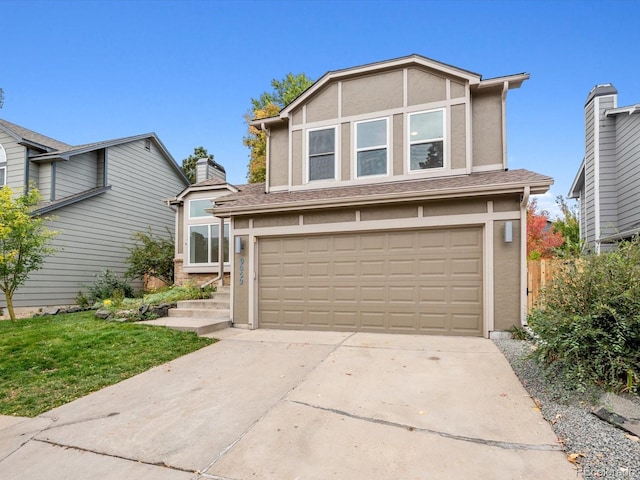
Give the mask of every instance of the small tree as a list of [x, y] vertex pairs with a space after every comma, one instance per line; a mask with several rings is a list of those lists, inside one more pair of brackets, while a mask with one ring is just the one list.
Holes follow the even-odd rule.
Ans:
[[582, 251], [583, 243], [580, 237], [580, 228], [577, 210], [577, 206], [570, 206], [563, 196], [557, 196], [556, 203], [562, 212], [562, 216], [555, 220], [552, 225], [552, 230], [561, 234], [564, 240], [563, 244], [556, 248], [555, 252], [558, 257], [579, 257]]
[[33, 188], [18, 196], [14, 196], [10, 187], [5, 186], [0, 189], [0, 289], [5, 295], [7, 306], [11, 320], [15, 320], [15, 315], [13, 303], [13, 295], [18, 288], [25, 283], [30, 273], [42, 268], [46, 257], [57, 251], [49, 244], [57, 232], [46, 229], [45, 222], [50, 219], [32, 214], [40, 199], [40, 195], [37, 189]]
[[195, 183], [196, 179], [196, 165], [198, 160], [202, 158], [207, 158], [211, 160], [215, 159], [213, 154], [208, 154], [207, 150], [204, 147], [200, 146], [195, 148], [194, 149], [194, 153], [187, 158], [182, 161], [182, 165], [181, 169], [190, 182], [191, 183]]
[[535, 198], [530, 201], [526, 212], [527, 220], [527, 258], [532, 260], [552, 258], [556, 248], [560, 247], [564, 241], [561, 233], [553, 230], [550, 226], [549, 213], [543, 210], [538, 212], [537, 200]]
[[130, 254], [126, 261], [130, 266], [125, 275], [130, 278], [144, 278], [145, 275], [155, 277], [160, 279], [168, 285], [173, 284], [174, 272], [174, 241], [167, 229], [168, 238], [164, 238], [154, 235], [151, 228], [146, 232], [137, 232], [133, 234], [132, 239], [136, 242], [134, 246], [128, 249]]
[[[281, 109], [288, 105], [313, 84], [312, 80], [303, 73], [297, 74], [288, 73], [282, 80], [272, 79], [271, 84], [273, 92], [264, 92], [257, 98], [251, 98], [252, 111], [244, 116], [248, 124], [253, 119], [259, 119], [271, 117], [277, 115]], [[250, 158], [247, 177], [250, 183], [264, 182], [266, 177], [266, 133], [252, 126], [248, 125], [248, 135], [243, 140], [243, 144], [250, 149]]]

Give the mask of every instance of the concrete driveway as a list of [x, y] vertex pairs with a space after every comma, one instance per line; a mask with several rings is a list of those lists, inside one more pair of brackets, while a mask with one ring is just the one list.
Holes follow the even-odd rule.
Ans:
[[396, 335], [227, 329], [216, 334], [223, 341], [31, 419], [0, 417], [0, 477], [8, 479], [113, 479], [134, 478], [138, 480], [241, 479], [538, 479], [575, 480], [578, 476], [560, 448], [553, 433], [493, 342], [486, 339]]

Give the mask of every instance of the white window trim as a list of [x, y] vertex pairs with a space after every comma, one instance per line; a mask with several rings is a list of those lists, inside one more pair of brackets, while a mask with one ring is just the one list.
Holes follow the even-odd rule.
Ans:
[[[211, 227], [219, 227], [219, 223], [209, 221], [208, 223], [197, 224], [197, 223], [187, 225], [187, 248], [185, 261], [186, 267], [204, 267], [219, 266], [219, 261], [199, 262], [191, 262], [191, 227], [201, 227], [206, 226], [208, 229], [208, 242], [211, 242]], [[231, 261], [232, 252], [231, 237], [231, 225], [229, 221], [225, 221], [223, 226], [228, 227], [229, 235], [229, 245], [228, 249], [229, 253], [229, 260], [224, 262], [224, 266], [229, 266]], [[208, 257], [211, 253], [211, 245], [208, 244], [207, 253]], [[224, 232], [221, 236], [219, 233], [219, 238], [224, 238]]]
[[[389, 141], [391, 134], [389, 117], [381, 117], [377, 118], [354, 122], [352, 134], [353, 142], [353, 179], [366, 179], [386, 177], [390, 176], [391, 162], [391, 153], [389, 145]], [[386, 144], [362, 148], [358, 148], [357, 143], [358, 125], [379, 121], [384, 119], [386, 127]], [[365, 175], [358, 175], [358, 153], [373, 150], [379, 150], [383, 148], [386, 150], [386, 156], [387, 162], [385, 174]]]
[[[307, 129], [305, 135], [305, 147], [304, 156], [305, 162], [304, 179], [305, 183], [310, 183], [335, 182], [338, 177], [338, 171], [340, 163], [339, 160], [339, 151], [338, 147], [339, 143], [339, 136], [338, 134], [339, 130], [337, 125], [329, 125], [320, 127]], [[320, 179], [314, 180], [310, 179], [309, 143], [310, 133], [317, 131], [330, 130], [331, 128], [334, 132], [334, 174], [333, 178]]]
[[[432, 172], [441, 172], [446, 170], [450, 167], [448, 166], [447, 129], [447, 108], [438, 108], [407, 113], [405, 122], [406, 128], [406, 170], [409, 175], [422, 174]], [[412, 144], [426, 143], [441, 140], [443, 143], [443, 167], [425, 169], [411, 169], [411, 148]], [[411, 141], [411, 117], [417, 115], [427, 113], [435, 112], [437, 111], [442, 111], [443, 115], [443, 136], [414, 142]]]
[[210, 202], [212, 207], [213, 207], [214, 198], [194, 198], [188, 200], [188, 206], [187, 211], [189, 220], [199, 220], [206, 219], [207, 222], [210, 222], [211, 218], [214, 218], [212, 214], [205, 215], [201, 216], [192, 217], [191, 214], [191, 203], [193, 202], [204, 201], [208, 201]]

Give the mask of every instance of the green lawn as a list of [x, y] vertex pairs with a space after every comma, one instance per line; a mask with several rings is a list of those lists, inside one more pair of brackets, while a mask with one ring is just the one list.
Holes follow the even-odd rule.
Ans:
[[110, 322], [95, 319], [92, 311], [79, 313], [20, 320], [16, 322], [0, 321], [0, 414], [32, 417], [104, 387], [113, 384], [210, 344], [214, 341], [194, 334], [139, 324]]

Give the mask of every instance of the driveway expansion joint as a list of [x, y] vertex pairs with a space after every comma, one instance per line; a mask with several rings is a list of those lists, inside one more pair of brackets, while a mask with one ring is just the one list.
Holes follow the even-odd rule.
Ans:
[[48, 440], [38, 439], [33, 439], [33, 441], [53, 446], [92, 454], [107, 457], [118, 459], [140, 464], [159, 467], [182, 472], [198, 474], [194, 470], [182, 468], [180, 467], [169, 465], [163, 462], [150, 462], [138, 459], [133, 459], [128, 457], [96, 451], [76, 446], [62, 444]]
[[292, 402], [303, 406], [328, 412], [354, 419], [371, 423], [398, 428], [412, 432], [424, 433], [454, 440], [511, 450], [540, 451], [565, 451], [560, 445], [544, 444], [528, 444], [491, 440], [452, 434], [435, 430], [403, 424], [386, 420], [362, 416], [337, 409], [319, 406], [296, 400], [289, 400]]

